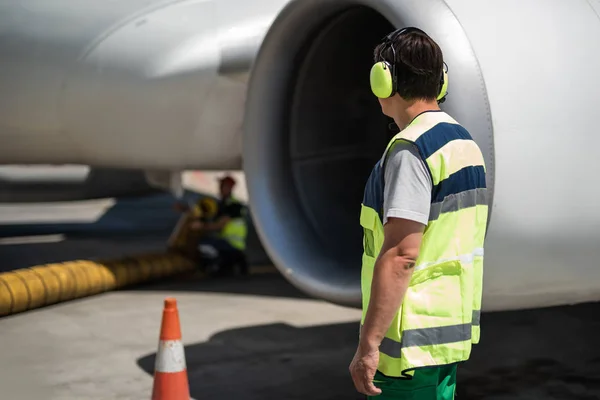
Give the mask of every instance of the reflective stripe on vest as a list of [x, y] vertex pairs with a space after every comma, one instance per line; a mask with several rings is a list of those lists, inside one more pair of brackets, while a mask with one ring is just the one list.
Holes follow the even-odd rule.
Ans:
[[399, 141], [406, 141], [414, 144], [427, 164], [433, 184], [429, 220], [424, 232], [420, 251], [410, 284], [402, 303], [381, 344], [379, 371], [388, 376], [411, 375], [411, 371], [419, 367], [455, 363], [469, 358], [472, 344], [479, 342], [479, 318], [481, 306], [483, 267], [483, 247], [487, 221], [488, 199], [485, 177], [485, 166], [482, 154], [468, 132], [444, 112], [426, 112], [414, 119], [412, 123], [390, 141], [380, 161], [376, 164], [366, 185], [359, 221], [364, 231], [361, 281], [363, 302], [363, 324], [368, 306], [374, 265], [383, 243], [383, 215], [384, 169], [387, 156], [393, 145]]

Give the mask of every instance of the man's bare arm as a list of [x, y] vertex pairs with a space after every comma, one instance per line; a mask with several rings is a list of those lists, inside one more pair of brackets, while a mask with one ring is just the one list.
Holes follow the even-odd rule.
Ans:
[[378, 348], [401, 304], [409, 284], [420, 247], [425, 226], [421, 223], [410, 220], [398, 218], [390, 218], [384, 227], [384, 242], [378, 258], [375, 264], [369, 304], [361, 334], [360, 345], [366, 348]]

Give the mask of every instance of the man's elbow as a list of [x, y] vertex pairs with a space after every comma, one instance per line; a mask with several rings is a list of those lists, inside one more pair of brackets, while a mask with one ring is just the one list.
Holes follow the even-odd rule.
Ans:
[[384, 240], [383, 249], [385, 249], [385, 255], [389, 257], [394, 261], [392, 263], [399, 274], [411, 274], [414, 269], [419, 253], [424, 227], [423, 225], [417, 222], [403, 219], [399, 219], [391, 218], [384, 227]]
[[419, 249], [410, 249], [396, 248], [392, 250], [393, 252], [393, 260], [394, 269], [395, 273], [401, 276], [411, 275], [414, 270], [419, 253]]

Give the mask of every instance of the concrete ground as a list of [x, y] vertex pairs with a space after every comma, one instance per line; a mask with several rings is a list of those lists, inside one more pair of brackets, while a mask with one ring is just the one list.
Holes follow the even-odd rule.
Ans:
[[[164, 297], [173, 296], [178, 299], [191, 394], [194, 399], [362, 399], [354, 390], [347, 368], [355, 350], [358, 332], [359, 310], [343, 308], [305, 297], [276, 273], [251, 276], [248, 280], [230, 279], [203, 281], [188, 278], [112, 292], [0, 318], [0, 399], [15, 400], [149, 399]], [[471, 360], [459, 369], [458, 400], [567, 400], [600, 400], [600, 304], [582, 304], [576, 306], [482, 315], [482, 342], [475, 350]], [[41, 206], [43, 210], [10, 205], [0, 212], [0, 270], [8, 270], [33, 264], [84, 257], [105, 257], [162, 248], [174, 220], [167, 210], [170, 200], [154, 197], [145, 200], [125, 200], [98, 213], [72, 203], [59, 211], [54, 205]]]
[[[166, 283], [96, 296], [0, 319], [1, 354], [0, 379], [3, 399], [149, 399], [152, 386], [152, 376], [160, 326], [163, 299], [170, 295], [178, 299], [191, 394], [194, 399], [216, 398], [229, 399], [362, 399], [354, 390], [347, 369], [356, 346], [359, 311], [340, 307], [304, 297], [277, 274], [254, 275], [248, 280], [187, 281]], [[600, 398], [600, 348], [597, 343], [600, 326], [600, 304], [587, 304], [577, 306], [530, 311], [484, 314], [482, 343], [476, 349], [471, 360], [459, 369], [458, 400], [549, 399], [591, 400]]]
[[[314, 380], [313, 388], [321, 386], [317, 397], [326, 393], [334, 394], [346, 379], [344, 367], [347, 346], [340, 352], [340, 343], [350, 343], [350, 337], [356, 335], [358, 311], [303, 298], [277, 275], [258, 275], [247, 281], [197, 282], [176, 283], [128, 291], [110, 293], [13, 316], [0, 320], [0, 352], [3, 362], [0, 368], [0, 386], [4, 395], [8, 388], [12, 399], [42, 398], [47, 399], [142, 399], [150, 397], [155, 353], [158, 342], [163, 298], [174, 295], [178, 300], [192, 397], [198, 399], [209, 398], [299, 398], [308, 394], [298, 383]], [[345, 393], [353, 394], [345, 384]]]

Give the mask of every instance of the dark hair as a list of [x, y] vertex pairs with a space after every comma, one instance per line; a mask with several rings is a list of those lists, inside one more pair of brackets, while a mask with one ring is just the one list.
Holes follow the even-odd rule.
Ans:
[[[397, 79], [397, 92], [405, 100], [413, 100], [417, 99], [430, 100], [436, 99], [441, 89], [441, 79], [443, 68], [443, 54], [437, 43], [426, 34], [418, 31], [413, 31], [391, 36], [391, 43], [382, 43], [375, 48], [375, 62], [382, 61], [395, 64]], [[394, 53], [389, 45], [394, 45], [395, 59], [393, 58]]]

